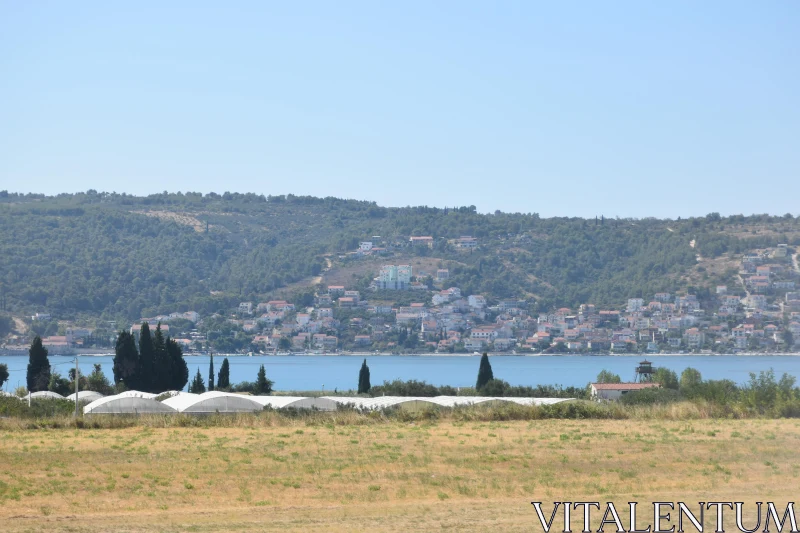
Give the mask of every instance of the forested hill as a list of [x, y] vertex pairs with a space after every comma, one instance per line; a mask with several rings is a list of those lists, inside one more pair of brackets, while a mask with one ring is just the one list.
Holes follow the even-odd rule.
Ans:
[[[325, 283], [326, 266], [341, 273], [353, 267], [353, 283], [362, 286], [381, 264], [423, 256], [451, 269], [449, 284], [460, 287], [464, 294], [484, 294], [490, 299], [519, 297], [535, 301], [540, 309], [590, 302], [605, 305], [620, 304], [630, 297], [689, 288], [700, 292], [737, 274], [732, 262], [738, 253], [782, 243], [800, 245], [800, 220], [791, 216], [721, 217], [715, 214], [686, 220], [618, 219], [542, 218], [535, 214], [477, 214], [474, 207], [440, 209], [427, 207], [385, 208], [372, 203], [331, 198], [237, 194], [166, 193], [144, 197], [94, 192], [52, 197], [0, 193], [0, 311], [17, 314], [47, 311], [66, 318], [84, 315], [131, 319], [179, 310], [217, 311], [243, 300], [259, 301], [283, 289], [309, 292], [316, 283]], [[356, 267], [354, 260], [338, 257], [377, 235], [391, 256]], [[479, 248], [471, 253], [457, 250], [450, 240], [466, 235], [479, 238]], [[410, 235], [433, 235], [434, 248], [408, 246]]]

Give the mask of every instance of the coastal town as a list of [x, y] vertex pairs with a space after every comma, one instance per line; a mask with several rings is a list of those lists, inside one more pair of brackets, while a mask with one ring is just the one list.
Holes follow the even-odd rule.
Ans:
[[[162, 331], [180, 343], [187, 354], [209, 352], [271, 354], [302, 353], [329, 354], [344, 353], [495, 354], [718, 353], [791, 353], [800, 339], [800, 293], [797, 289], [797, 259], [784, 244], [774, 248], [743, 255], [738, 266], [738, 286], [719, 285], [702, 299], [695, 294], [658, 293], [630, 299], [618, 308], [596, 306], [589, 301], [574, 308], [560, 308], [536, 313], [531, 310], [533, 301], [523, 299], [496, 299], [484, 294], [465, 294], [450, 282], [449, 269], [417, 270], [409, 264], [382, 264], [366, 290], [340, 285], [317, 286], [312, 301], [271, 300], [262, 302], [242, 301], [234, 308], [205, 317], [194, 311], [181, 311], [142, 318], [129, 325], [111, 323], [100, 329], [65, 323], [43, 311], [29, 317], [30, 331], [42, 335], [43, 344], [53, 353], [101, 352], [113, 347], [113, 333], [124, 327], [136, 335], [144, 322], [161, 325]], [[4, 354], [26, 351], [30, 335], [14, 334], [5, 339]], [[388, 255], [386, 249], [365, 240], [350, 256], [358, 257]], [[479, 246], [477, 238], [466, 236], [452, 242], [459, 248], [469, 252]], [[410, 246], [432, 247], [435, 241], [429, 236], [410, 236]]]

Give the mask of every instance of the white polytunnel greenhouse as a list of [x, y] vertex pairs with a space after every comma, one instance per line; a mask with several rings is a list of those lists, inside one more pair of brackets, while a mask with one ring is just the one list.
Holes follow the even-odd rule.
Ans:
[[442, 396], [438, 396], [431, 399], [434, 403], [443, 407], [452, 407], [478, 405], [490, 406], [494, 406], [506, 403], [512, 403], [525, 406], [542, 405], [550, 405], [561, 402], [570, 400], [570, 398], [542, 398], [520, 397], [498, 397]]
[[339, 404], [331, 399], [323, 397], [303, 397], [281, 396], [248, 396], [247, 398], [252, 400], [265, 407], [270, 407], [274, 409], [308, 409], [324, 411], [335, 411]]
[[83, 408], [84, 414], [172, 414], [177, 413], [175, 409], [153, 399], [130, 395], [125, 396], [121, 394], [119, 395], [111, 396], [100, 398], [90, 403]]
[[238, 413], [260, 411], [264, 409], [260, 403], [252, 400], [252, 397], [219, 391], [210, 391], [199, 395], [184, 393], [167, 399], [161, 402], [173, 408], [180, 413], [193, 414]]
[[30, 394], [31, 399], [65, 399], [65, 397], [57, 393], [49, 391], [39, 391]]
[[154, 393], [150, 393], [133, 390], [129, 390], [116, 395], [118, 397], [134, 397], [150, 399], [156, 398], [159, 394]]
[[[94, 391], [78, 391], [78, 398], [80, 402], [92, 402], [105, 396]], [[74, 402], [76, 398], [75, 392], [67, 396], [66, 399]]]
[[410, 397], [382, 396], [373, 398], [351, 397], [322, 397], [333, 401], [342, 406], [350, 406], [357, 409], [368, 410], [376, 410], [396, 407], [401, 409], [410, 410], [418, 410], [437, 406], [430, 397]]

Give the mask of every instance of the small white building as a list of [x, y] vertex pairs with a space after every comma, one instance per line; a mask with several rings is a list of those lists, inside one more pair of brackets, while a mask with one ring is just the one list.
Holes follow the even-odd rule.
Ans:
[[591, 383], [591, 398], [597, 400], [617, 400], [629, 392], [641, 390], [649, 388], [660, 387], [659, 383]]

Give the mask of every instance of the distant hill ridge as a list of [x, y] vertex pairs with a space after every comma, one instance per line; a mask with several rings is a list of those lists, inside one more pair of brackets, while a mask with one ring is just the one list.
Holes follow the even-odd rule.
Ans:
[[[734, 283], [736, 255], [781, 244], [800, 245], [800, 220], [792, 215], [722, 216], [717, 214], [681, 220], [625, 219], [540, 218], [536, 213], [477, 213], [475, 207], [441, 208], [424, 207], [386, 208], [372, 202], [290, 195], [167, 193], [143, 197], [94, 191], [49, 196], [0, 192], [0, 312], [19, 314], [46, 311], [66, 317], [85, 315], [130, 319], [175, 311], [195, 310], [202, 313], [225, 309], [239, 301], [260, 301], [278, 293], [306, 295], [333, 275], [362, 290], [381, 265], [423, 259], [429, 270], [438, 264], [451, 270], [447, 286], [459, 286], [464, 294], [482, 294], [490, 299], [527, 298], [542, 309], [590, 302], [600, 305], [622, 305], [628, 297], [646, 297], [656, 292], [688, 290], [702, 294], [718, 283]], [[379, 235], [377, 245], [387, 249], [385, 257], [361, 259], [344, 254]], [[462, 236], [477, 237], [477, 248], [464, 251], [452, 241]], [[432, 246], [409, 244], [410, 236], [433, 236]]]

